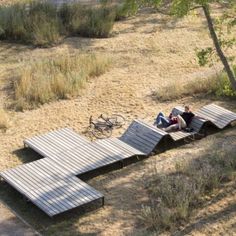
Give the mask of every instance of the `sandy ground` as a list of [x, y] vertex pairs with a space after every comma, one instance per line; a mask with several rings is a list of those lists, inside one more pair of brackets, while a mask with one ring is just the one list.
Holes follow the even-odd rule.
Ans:
[[[104, 39], [67, 38], [60, 46], [49, 49], [36, 49], [25, 46], [0, 42], [0, 99], [0, 105], [9, 105], [11, 101], [11, 77], [15, 70], [30, 60], [43, 58], [57, 54], [62, 55], [67, 52], [75, 53], [88, 52], [104, 53], [112, 59], [112, 68], [106, 73], [100, 77], [89, 81], [81, 96], [71, 100], [64, 100], [47, 104], [35, 110], [20, 112], [9, 111], [10, 121], [10, 126], [6, 133], [0, 133], [0, 171], [34, 159], [32, 154], [22, 151], [22, 141], [27, 137], [63, 127], [71, 127], [80, 133], [84, 133], [88, 124], [88, 119], [91, 114], [96, 116], [102, 113], [110, 114], [115, 113], [122, 113], [127, 119], [127, 125], [113, 134], [116, 136], [121, 134], [134, 117], [152, 122], [157, 112], [161, 110], [168, 113], [174, 105], [190, 104], [194, 110], [212, 101], [229, 109], [236, 110], [235, 101], [226, 101], [205, 97], [189, 97], [174, 101], [163, 103], [156, 100], [152, 95], [153, 91], [157, 91], [162, 86], [166, 86], [173, 81], [178, 80], [181, 85], [189, 80], [197, 79], [203, 83], [206, 76], [217, 74], [222, 65], [217, 64], [212, 68], [203, 68], [198, 66], [195, 54], [195, 49], [211, 45], [205, 24], [201, 17], [192, 15], [180, 21], [172, 21], [169, 17], [158, 14], [143, 12], [138, 17], [119, 22], [114, 27], [113, 37]], [[146, 200], [142, 184], [135, 185], [136, 181], [143, 176], [141, 171], [146, 164], [137, 164], [137, 166], [131, 166], [123, 170], [99, 177], [91, 182], [98, 190], [104, 191], [107, 200], [104, 208], [83, 217], [74, 216], [69, 222], [51, 224], [45, 228], [43, 225], [38, 226], [42, 231], [49, 234], [56, 229], [61, 229], [61, 235], [75, 235], [81, 233], [91, 235], [122, 235], [131, 234], [138, 226], [137, 213], [140, 209], [142, 201]], [[158, 157], [160, 162], [165, 155]], [[210, 231], [217, 233], [217, 228]], [[201, 233], [206, 235], [203, 227]], [[28, 211], [26, 206], [24, 211]], [[30, 217], [25, 217], [30, 221]]]

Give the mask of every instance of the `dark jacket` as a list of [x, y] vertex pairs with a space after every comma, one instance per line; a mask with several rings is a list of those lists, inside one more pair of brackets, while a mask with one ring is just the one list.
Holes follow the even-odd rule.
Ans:
[[195, 115], [191, 112], [183, 112], [181, 115], [181, 116], [184, 120], [186, 122], [187, 126], [191, 123], [192, 119], [194, 116]]

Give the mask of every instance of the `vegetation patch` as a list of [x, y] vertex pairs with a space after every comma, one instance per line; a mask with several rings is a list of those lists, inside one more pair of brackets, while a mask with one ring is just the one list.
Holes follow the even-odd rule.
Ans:
[[149, 194], [150, 204], [146, 206], [143, 206], [141, 218], [147, 227], [158, 231], [169, 230], [173, 229], [187, 222], [195, 209], [199, 207], [203, 202], [205, 196], [209, 195], [212, 191], [220, 186], [224, 182], [234, 180], [236, 176], [236, 154], [230, 148], [227, 150], [214, 150], [211, 154], [207, 154], [200, 158], [185, 162], [177, 163], [176, 166], [175, 171], [168, 174], [159, 174], [155, 168], [153, 171], [146, 186]]
[[[180, 81], [176, 81], [171, 83], [167, 86], [166, 87], [162, 87], [156, 91], [152, 94], [154, 98], [160, 101], [168, 101], [186, 96], [188, 96], [200, 94], [213, 94], [217, 96], [226, 97], [236, 98], [236, 91], [233, 90], [229, 80], [226, 73], [224, 72], [223, 72], [218, 75], [203, 79], [195, 79], [184, 84], [184, 85], [178, 82]], [[234, 66], [234, 70], [236, 74], [236, 66]]]
[[65, 99], [70, 97], [79, 95], [82, 88], [88, 78], [98, 76], [104, 73], [110, 67], [110, 60], [105, 56], [92, 54], [90, 55], [86, 55], [74, 56], [66, 55], [62, 57], [47, 59], [47, 60], [32, 62], [28, 65], [22, 66], [19, 77], [14, 84], [15, 98], [15, 103], [16, 109], [20, 110], [30, 108], [58, 99]]
[[11, 40], [43, 47], [51, 46], [60, 42], [65, 36], [74, 35], [78, 35], [88, 37], [96, 37], [101, 38], [110, 36], [115, 20], [135, 14], [137, 13], [138, 6], [135, 0], [125, 0], [124, 2], [118, 5], [113, 5], [107, 2], [94, 6], [89, 6], [81, 5], [78, 3], [65, 4], [59, 7], [50, 3], [37, 1], [33, 1], [0, 6], [0, 40]]

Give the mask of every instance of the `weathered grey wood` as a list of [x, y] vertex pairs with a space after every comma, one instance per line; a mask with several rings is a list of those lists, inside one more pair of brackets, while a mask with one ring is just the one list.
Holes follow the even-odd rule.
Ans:
[[201, 116], [210, 121], [216, 126], [221, 129], [225, 127], [231, 123], [232, 122], [236, 120], [236, 113], [234, 113], [226, 109], [221, 107], [214, 104], [210, 104], [203, 107], [196, 113], [200, 116]]
[[[49, 216], [53, 216], [73, 208], [86, 204], [95, 200], [103, 199], [103, 195], [82, 181], [75, 177], [75, 175], [83, 174], [137, 155], [149, 155], [156, 147], [162, 139], [167, 138], [177, 141], [193, 135], [200, 131], [203, 126], [206, 122], [210, 122], [219, 128], [223, 128], [232, 122], [236, 120], [236, 113], [229, 111], [214, 104], [210, 104], [201, 108], [193, 119], [190, 125], [195, 131], [189, 132], [180, 131], [168, 133], [151, 125], [139, 120], [134, 120], [124, 134], [119, 138], [113, 138], [91, 142], [67, 128], [54, 131], [25, 140], [24, 143], [45, 157], [45, 158], [1, 172], [0, 175], [12, 186], [29, 199]], [[179, 114], [183, 112], [184, 108], [178, 107], [173, 111]]]
[[46, 134], [35, 136], [29, 139], [24, 140], [25, 145], [29, 146], [31, 148], [37, 152], [44, 156], [49, 156], [62, 152], [66, 150], [71, 149], [78, 145], [85, 144], [89, 143], [90, 142], [83, 137], [77, 134], [69, 128], [64, 128], [66, 129], [62, 129], [55, 131], [50, 132]]
[[151, 153], [155, 148], [161, 140], [163, 137], [167, 135], [167, 133], [153, 126], [138, 120], [134, 120], [123, 135], [121, 136], [120, 140], [128, 144], [134, 148], [138, 150], [147, 155]]
[[47, 158], [27, 164], [22, 165], [12, 169], [1, 172], [0, 175], [9, 183], [41, 209], [50, 216], [52, 216], [87, 203], [95, 200], [103, 198], [103, 195], [72, 175], [72, 174], [66, 171], [52, 160]]

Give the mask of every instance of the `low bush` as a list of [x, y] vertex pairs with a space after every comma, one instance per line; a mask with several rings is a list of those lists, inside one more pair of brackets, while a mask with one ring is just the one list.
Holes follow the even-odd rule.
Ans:
[[112, 7], [106, 5], [102, 5], [99, 7], [94, 7], [82, 6], [77, 3], [72, 4], [65, 4], [61, 7], [59, 11], [59, 15], [68, 34], [79, 35], [89, 37], [108, 37], [113, 27], [115, 18], [115, 12]]
[[59, 57], [37, 62], [33, 62], [28, 65], [24, 66], [20, 72], [20, 76], [15, 83], [14, 87], [15, 93], [15, 101], [16, 109], [20, 110], [30, 108], [58, 99], [64, 99], [70, 97], [79, 95], [81, 89], [84, 85], [87, 79], [90, 77], [98, 76], [102, 74], [108, 69], [110, 62], [108, 58], [94, 55], [88, 55], [72, 56], [66, 55], [68, 56]]
[[108, 37], [113, 27], [115, 20], [132, 15], [136, 14], [138, 7], [136, 0], [125, 0], [124, 2], [118, 5], [113, 5], [108, 2], [105, 2], [99, 5], [93, 6], [82, 6], [78, 3], [64, 4], [62, 6], [58, 7], [54, 4], [49, 3], [45, 1], [32, 1], [0, 6], [0, 39], [19, 41], [19, 42], [32, 44], [36, 46], [50, 46], [56, 44], [61, 41], [62, 38], [68, 35], [79, 35], [89, 37]]
[[120, 4], [117, 6], [116, 7], [116, 18], [114, 19], [119, 20], [120, 20], [130, 16], [132, 16], [136, 14], [139, 8], [139, 4], [137, 0], [126, 0], [124, 1]]
[[49, 46], [59, 42], [61, 38], [61, 24], [60, 20], [57, 16], [57, 11], [55, 6], [51, 4], [42, 2], [32, 2], [27, 4], [25, 3], [19, 3], [8, 6], [4, 6], [0, 7], [0, 39], [6, 39], [18, 41], [28, 43], [39, 46]]
[[[234, 96], [236, 99], [236, 92], [232, 88], [229, 80], [226, 73], [222, 71], [218, 76], [214, 76], [204, 79], [198, 80], [198, 79], [190, 81], [184, 84], [184, 85], [176, 81], [175, 81], [167, 86], [169, 87], [161, 87], [156, 91], [152, 95], [157, 99], [161, 101], [166, 101], [180, 98], [184, 96], [189, 96], [199, 94], [213, 94], [217, 96], [229, 97], [233, 98]], [[234, 69], [236, 75], [236, 65]]]
[[146, 186], [149, 194], [150, 204], [146, 206], [143, 206], [140, 217], [148, 228], [150, 228], [161, 231], [173, 228], [178, 226], [184, 222], [188, 221], [189, 217], [192, 213], [201, 203], [205, 195], [210, 193], [215, 189], [219, 187], [222, 182], [236, 179], [236, 154], [230, 149], [228, 150], [220, 150], [212, 151], [212, 153], [198, 159], [183, 163], [177, 163], [175, 172], [161, 175], [154, 169]]

